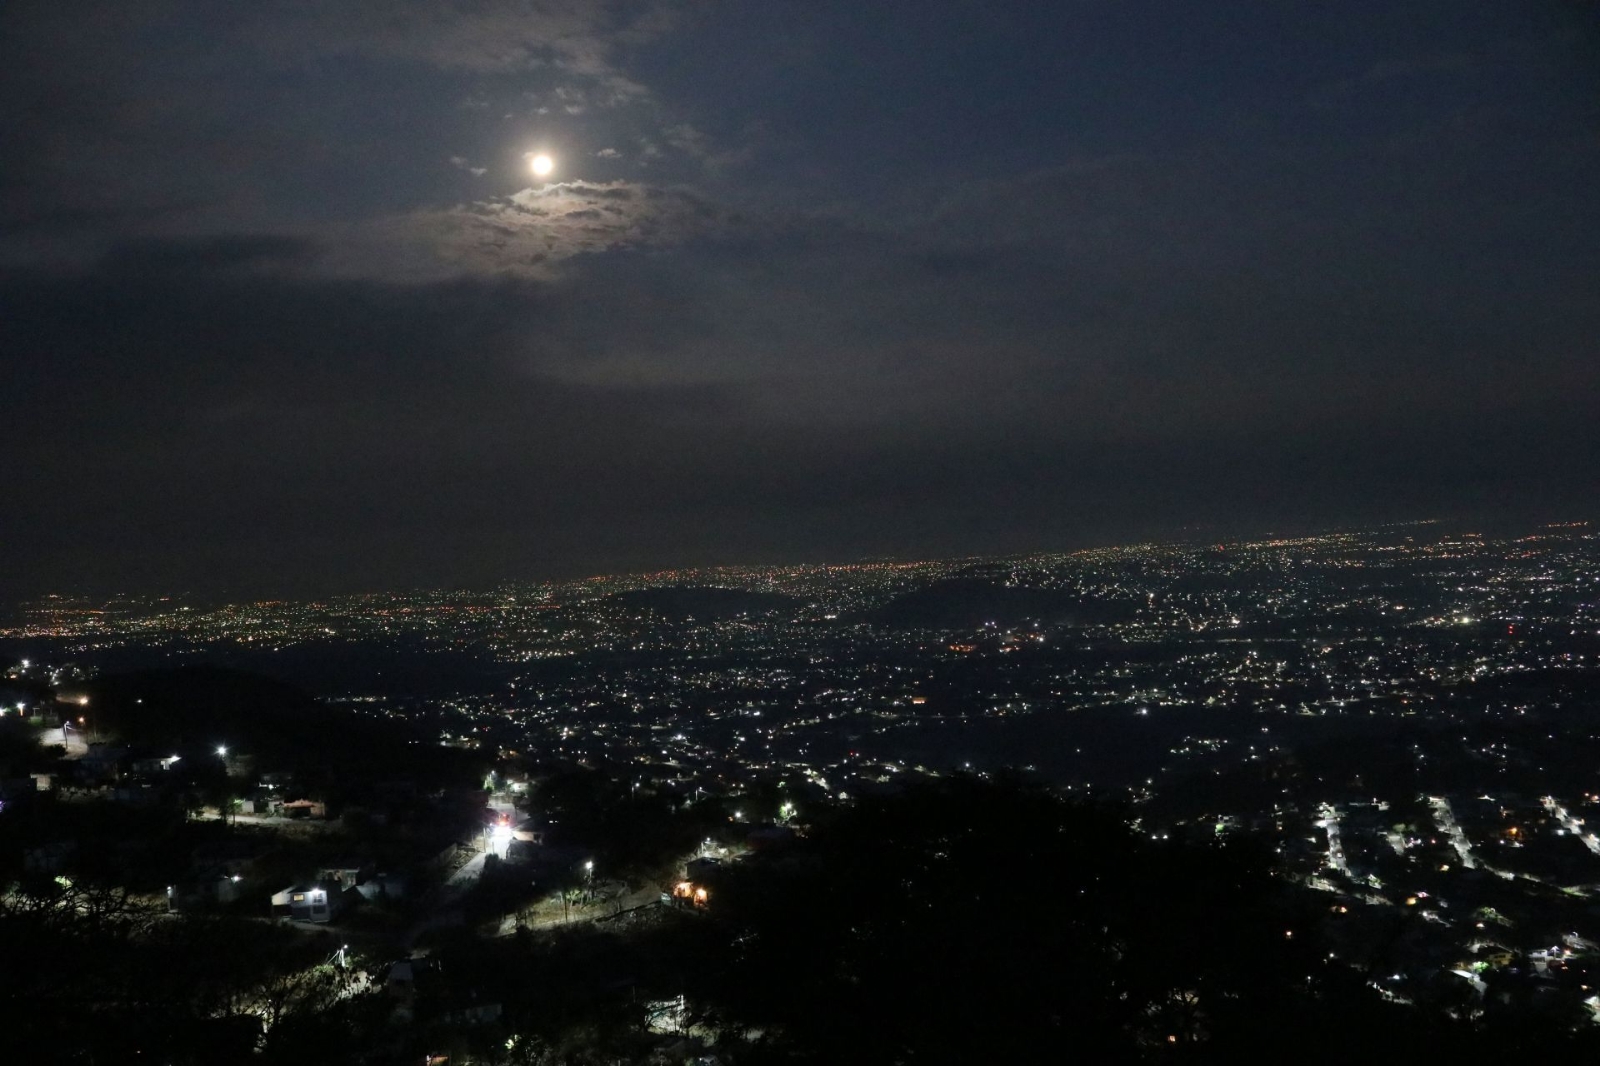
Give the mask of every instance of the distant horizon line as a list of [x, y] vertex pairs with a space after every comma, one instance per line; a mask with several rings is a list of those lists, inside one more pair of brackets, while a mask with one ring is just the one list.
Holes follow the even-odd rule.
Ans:
[[[505, 578], [486, 586], [466, 584], [415, 584], [306, 595], [266, 595], [244, 596], [226, 589], [210, 593], [188, 590], [142, 593], [122, 591], [105, 595], [87, 592], [57, 591], [6, 601], [12, 609], [36, 607], [50, 600], [112, 604], [121, 601], [144, 603], [189, 597], [213, 605], [304, 603], [389, 595], [444, 593], [488, 595], [512, 587], [577, 585], [597, 581], [647, 581], [664, 575], [771, 569], [818, 569], [871, 566], [918, 566], [994, 560], [1025, 559], [1056, 555], [1067, 556], [1099, 551], [1148, 547], [1172, 547], [1201, 542], [1203, 531], [1219, 529], [1217, 525], [1197, 524], [1176, 527], [1166, 536], [1149, 537], [1070, 548], [1039, 548], [1015, 552], [955, 554], [916, 558], [891, 555], [866, 555], [847, 560], [719, 563], [672, 566], [595, 573], [563, 578]], [[1513, 524], [1515, 520], [1430, 517], [1300, 528], [1266, 528], [1248, 533], [1230, 531], [1220, 547], [1240, 547], [1265, 538], [1310, 538], [1455, 523]], [[1534, 529], [1577, 529], [1590, 525], [1590, 518], [1538, 522]]]

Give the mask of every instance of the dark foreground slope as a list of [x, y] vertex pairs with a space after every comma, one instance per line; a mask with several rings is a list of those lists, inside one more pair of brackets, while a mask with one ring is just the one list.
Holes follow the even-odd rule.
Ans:
[[[1476, 997], [1465, 981], [1421, 989], [1413, 1006], [1387, 1002], [1370, 986], [1385, 961], [1381, 943], [1358, 966], [1331, 956], [1321, 933], [1327, 902], [1271, 876], [1267, 855], [1237, 846], [1150, 839], [1127, 826], [1121, 811], [1063, 801], [1044, 791], [972, 780], [948, 780], [819, 814], [807, 834], [790, 846], [727, 865], [707, 878], [710, 905], [701, 911], [658, 908], [503, 937], [467, 924], [429, 938], [428, 982], [407, 998], [349, 987], [343, 966], [327, 962], [340, 944], [240, 916], [168, 916], [106, 888], [49, 881], [13, 885], [0, 907], [0, 958], [34, 978], [0, 988], [12, 1046], [36, 1062], [153, 1061], [180, 1063], [413, 1063], [447, 1055], [450, 1063], [524, 1064], [716, 1061], [725, 1065], [784, 1063], [1020, 1063], [1184, 1061], [1453, 1061], [1523, 1055], [1593, 1058], [1597, 1046], [1578, 1004]], [[360, 965], [380, 978], [402, 947], [368, 938]], [[622, 820], [637, 801], [625, 791], [608, 801]]]
[[[1455, 976], [1411, 992], [1412, 1005], [1388, 1001], [1375, 989], [1408, 934], [1396, 926], [1353, 961], [1324, 940], [1328, 898], [1276, 879], [1267, 855], [1241, 846], [1151, 839], [1129, 828], [1118, 810], [1064, 802], [1046, 792], [972, 780], [946, 781], [825, 813], [795, 845], [727, 865], [703, 878], [707, 908], [663, 911], [636, 926], [600, 924], [495, 941], [461, 935], [435, 952], [443, 973], [505, 1005], [497, 1029], [434, 1034], [435, 1043], [492, 1063], [635, 1062], [672, 1049], [674, 1063], [712, 1054], [723, 1064], [880, 1063], [1243, 1062], [1449, 1061], [1488, 1055], [1594, 1055], [1595, 1037], [1577, 1001], [1526, 1002], [1490, 991], [1483, 999]], [[515, 1037], [516, 1056], [495, 1050]]]
[[1581, 1004], [1547, 1004], [1539, 1018], [1510, 1003], [1478, 1001], [1464, 981], [1439, 986], [1410, 1008], [1385, 1001], [1369, 984], [1381, 951], [1356, 966], [1330, 955], [1318, 929], [1329, 913], [1324, 899], [1272, 878], [1267, 856], [1245, 846], [1153, 841], [1131, 830], [1113, 811], [1065, 803], [1046, 793], [966, 781], [943, 784], [848, 810], [785, 856], [737, 865], [718, 881], [705, 962], [689, 981], [709, 1017], [764, 1031], [751, 1061], [1006, 1063], [1191, 1058], [1226, 1062], [1291, 1053], [1299, 1061], [1442, 1061], [1452, 1053], [1596, 1047], [1591, 1033], [1573, 1037], [1564, 1026], [1583, 1017]]

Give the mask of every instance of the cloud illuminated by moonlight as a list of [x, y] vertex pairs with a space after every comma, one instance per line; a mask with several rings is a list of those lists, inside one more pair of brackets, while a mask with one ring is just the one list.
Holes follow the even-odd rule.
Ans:
[[348, 243], [344, 254], [335, 253], [328, 263], [334, 272], [421, 281], [456, 275], [553, 276], [562, 261], [581, 254], [669, 246], [716, 231], [728, 222], [726, 213], [689, 190], [618, 181], [607, 183], [572, 181], [525, 189], [514, 194], [442, 209], [416, 211], [368, 222]]

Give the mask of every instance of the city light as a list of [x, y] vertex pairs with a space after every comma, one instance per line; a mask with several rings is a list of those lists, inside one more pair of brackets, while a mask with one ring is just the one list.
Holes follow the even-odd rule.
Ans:
[[509, 853], [509, 846], [514, 837], [514, 830], [507, 815], [501, 815], [488, 832], [488, 848], [501, 858], [506, 858]]
[[[1557, 724], [1528, 729], [1539, 702], [1500, 694], [1525, 675], [1582, 680], [1597, 664], [1586, 642], [1599, 634], [1581, 615], [1597, 590], [1589, 544], [1576, 534], [1543, 550], [1417, 545], [1383, 535], [1341, 535], [1208, 548], [1157, 544], [1005, 562], [1020, 587], [1069, 591], [1080, 600], [1127, 604], [1127, 616], [1113, 625], [1062, 625], [1041, 645], [1038, 624], [995, 619], [937, 636], [888, 626], [862, 627], [843, 662], [816, 641], [816, 620], [861, 617], [905, 594], [963, 579], [964, 563], [718, 568], [544, 583], [485, 609], [481, 596], [448, 592], [397, 593], [322, 602], [233, 605], [208, 614], [154, 611], [121, 631], [67, 612], [50, 635], [122, 650], [153, 642], [235, 643], [284, 651], [331, 629], [383, 641], [440, 635], [477, 645], [514, 675], [502, 692], [440, 700], [438, 743], [481, 752], [485, 789], [538, 796], [540, 779], [518, 764], [522, 753], [548, 749], [556, 759], [617, 768], [612, 787], [622, 801], [652, 795], [676, 812], [723, 811], [726, 843], [704, 837], [697, 858], [734, 862], [750, 848], [784, 848], [797, 833], [753, 828], [769, 820], [789, 827], [803, 805], [829, 823], [832, 803], [897, 791], [919, 777], [981, 779], [1003, 764], [978, 745], [925, 762], [891, 745], [931, 677], [954, 661], [983, 681], [975, 708], [997, 727], [1079, 706], [1116, 706], [1125, 714], [1197, 723], [1156, 745], [1124, 784], [1095, 784], [1096, 737], [1074, 738], [1063, 751], [1078, 761], [1061, 791], [1128, 799], [1136, 812], [1183, 805], [1183, 782], [1245, 770], [1280, 782], [1267, 809], [1197, 807], [1138, 825], [1141, 840], [1179, 841], [1179, 826], [1263, 841], [1284, 872], [1325, 895], [1321, 913], [1342, 926], [1382, 909], [1411, 914], [1439, 937], [1481, 936], [1487, 892], [1538, 891], [1521, 863], [1549, 863], [1574, 899], [1598, 898], [1587, 863], [1600, 856], [1600, 837], [1589, 831], [1600, 793], [1575, 791], [1565, 798], [1514, 787], [1567, 750]], [[1421, 772], [1461, 783], [1451, 794], [1331, 796], [1292, 737], [1306, 716], [1437, 722], [1443, 746], [1418, 733], [1409, 753]], [[665, 626], [620, 604], [628, 593], [681, 587], [780, 593], [806, 605], [793, 613]], [[513, 817], [499, 804], [482, 816], [480, 846], [509, 864], [514, 839]], [[379, 719], [408, 719], [409, 703], [375, 691], [348, 698], [344, 710]], [[1449, 727], [1459, 707], [1527, 733], [1485, 740]], [[1397, 610], [1394, 588], [1424, 582], [1443, 565], [1438, 600]], [[706, 905], [710, 887], [689, 878], [672, 884], [668, 899], [687, 909]], [[996, 668], [999, 652], [1023, 644], [1042, 655], [1027, 672]], [[140, 788], [161, 786], [147, 775], [178, 762], [177, 754], [120, 768]], [[540, 818], [574, 847], [594, 849], [559, 810]], [[1270, 570], [1273, 588], [1229, 588], [1230, 573]], [[1046, 649], [1098, 646], [1095, 660], [1054, 662]], [[272, 773], [255, 800], [309, 787]], [[1318, 929], [1275, 927], [1279, 943], [1315, 942]], [[837, 747], [836, 738], [872, 731], [879, 751]], [[73, 748], [88, 717], [61, 712]], [[595, 859], [579, 859], [577, 884], [595, 887]], [[1551, 634], [1507, 642], [1502, 619], [1517, 618], [1517, 634]], [[772, 808], [731, 807], [739, 797], [778, 799]], [[1251, 720], [1203, 713], [1249, 706]], [[67, 672], [53, 683], [79, 687], [86, 679]], [[1204, 595], [1173, 591], [1200, 577]], [[1472, 869], [1489, 874], [1488, 885], [1461, 876]], [[1474, 703], [1468, 684], [1494, 693]]]

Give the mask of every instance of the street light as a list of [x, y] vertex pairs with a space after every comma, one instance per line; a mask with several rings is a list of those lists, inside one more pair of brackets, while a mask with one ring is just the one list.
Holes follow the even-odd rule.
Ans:
[[508, 851], [509, 844], [513, 838], [514, 832], [508, 820], [503, 817], [493, 828], [489, 837], [489, 844], [486, 850], [492, 849], [503, 858]]

